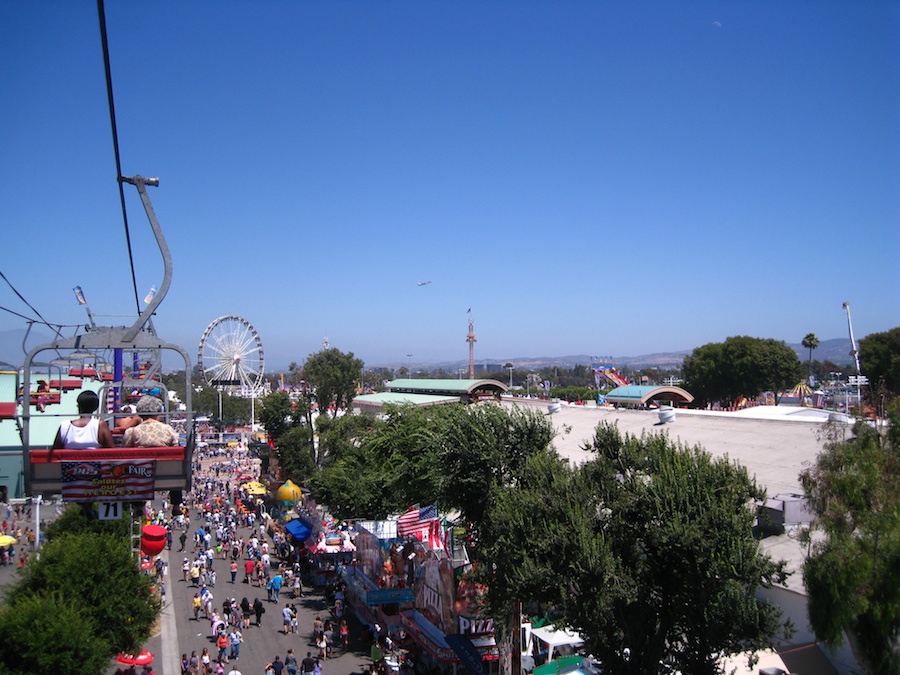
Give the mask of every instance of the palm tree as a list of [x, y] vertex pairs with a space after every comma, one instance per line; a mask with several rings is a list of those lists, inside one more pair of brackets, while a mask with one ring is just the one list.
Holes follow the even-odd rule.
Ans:
[[808, 372], [808, 382], [811, 375], [812, 355], [812, 351], [818, 347], [819, 343], [818, 337], [813, 333], [809, 333], [802, 339], [802, 347], [809, 349]]

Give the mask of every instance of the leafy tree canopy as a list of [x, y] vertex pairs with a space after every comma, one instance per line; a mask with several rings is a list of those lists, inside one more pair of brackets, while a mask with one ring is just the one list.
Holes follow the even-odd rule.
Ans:
[[700, 404], [715, 402], [733, 402], [742, 397], [753, 398], [766, 391], [778, 392], [792, 387], [799, 382], [802, 376], [802, 367], [796, 353], [782, 341], [740, 336], [727, 338], [724, 343], [710, 343], [694, 350], [692, 354], [686, 357], [683, 366], [686, 389], [692, 393]]
[[439, 490], [444, 504], [449, 508], [459, 509], [467, 521], [478, 524], [483, 521], [496, 487], [521, 484], [526, 461], [532, 453], [543, 451], [550, 447], [554, 432], [547, 418], [530, 410], [504, 408], [496, 405], [479, 405], [475, 406], [444, 406], [446, 415], [436, 440]]
[[900, 396], [900, 326], [885, 332], [871, 334], [862, 339], [859, 346], [861, 367], [864, 375], [868, 376], [870, 384], [876, 393], [883, 390], [890, 398]]
[[354, 429], [351, 441], [336, 442], [337, 429], [351, 430], [351, 422], [336, 426], [325, 424], [325, 430], [331, 455], [330, 462], [314, 478], [311, 484], [318, 498], [329, 505], [330, 510], [340, 517], [359, 517], [361, 513], [369, 517], [382, 518], [406, 509], [409, 505], [421, 502], [432, 503], [437, 497], [435, 458], [433, 438], [437, 428], [433, 421], [442, 418], [448, 406], [436, 406], [426, 409], [410, 406], [396, 407], [390, 406], [385, 409], [382, 421], [368, 418], [371, 425]]
[[276, 443], [282, 435], [299, 422], [295, 417], [295, 408], [288, 394], [283, 391], [276, 391], [264, 397], [258, 415], [263, 427]]
[[514, 600], [533, 597], [563, 613], [563, 620], [586, 636], [588, 650], [603, 662], [606, 672], [643, 674], [678, 670], [688, 673], [718, 673], [720, 656], [765, 647], [773, 635], [784, 628], [777, 609], [755, 599], [755, 588], [785, 581], [784, 566], [761, 554], [752, 533], [754, 514], [747, 504], [763, 495], [745, 469], [696, 448], [682, 448], [661, 435], [622, 438], [616, 428], [600, 424], [589, 447], [596, 457], [581, 467], [570, 467], [558, 458], [536, 454], [529, 457], [521, 483], [499, 489], [479, 532], [477, 572], [488, 582], [490, 607], [497, 613]]
[[850, 438], [844, 440], [842, 428], [833, 427], [815, 466], [803, 472], [800, 477], [810, 505], [818, 518], [813, 526], [825, 536], [815, 540], [804, 568], [804, 581], [809, 597], [809, 620], [820, 640], [839, 645], [846, 630], [858, 659], [871, 673], [900, 673], [900, 519], [900, 417], [895, 410], [891, 416], [887, 433], [883, 434], [862, 422], [857, 423]]
[[304, 485], [316, 471], [316, 463], [313, 455], [312, 430], [307, 426], [303, 425], [294, 427], [283, 433], [278, 439], [276, 454], [282, 472], [281, 480], [291, 479], [296, 485]]
[[112, 651], [109, 645], [98, 633], [96, 621], [90, 614], [82, 611], [80, 599], [73, 597], [64, 597], [58, 593], [44, 595], [24, 595], [0, 610], [0, 671], [12, 675], [33, 675], [37, 673], [65, 673], [75, 675], [95, 675], [107, 669]]
[[[413, 503], [429, 504], [438, 500], [443, 510], [459, 509], [467, 521], [480, 521], [495, 484], [519, 481], [525, 458], [533, 449], [549, 446], [553, 431], [545, 418], [532, 412], [510, 411], [499, 406], [483, 404], [475, 406], [451, 404], [424, 408], [409, 406], [386, 408], [382, 421], [372, 417], [343, 422], [341, 418], [324, 426], [329, 460], [310, 482], [314, 492], [339, 517], [367, 516], [379, 518], [402, 511]], [[339, 429], [352, 430], [348, 441], [339, 441], [330, 435]]]
[[357, 382], [361, 375], [364, 363], [351, 352], [345, 353], [335, 348], [327, 348], [308, 357], [304, 369], [309, 383], [314, 390], [320, 413], [326, 413], [330, 406], [334, 405], [333, 416], [340, 410], [349, 406], [355, 395]]
[[134, 651], [148, 638], [159, 609], [158, 599], [151, 593], [149, 577], [140, 572], [131, 554], [127, 538], [117, 535], [88, 533], [64, 533], [42, 546], [40, 560], [33, 560], [27, 567], [22, 583], [12, 589], [9, 596], [12, 605], [34, 596], [58, 596], [67, 600], [77, 601], [78, 608], [93, 622], [96, 635], [117, 651]]
[[321, 466], [326, 466], [331, 464], [338, 458], [350, 450], [351, 446], [359, 446], [379, 423], [379, 419], [371, 413], [358, 413], [331, 418], [323, 416], [316, 419], [316, 430], [318, 435], [317, 464]]

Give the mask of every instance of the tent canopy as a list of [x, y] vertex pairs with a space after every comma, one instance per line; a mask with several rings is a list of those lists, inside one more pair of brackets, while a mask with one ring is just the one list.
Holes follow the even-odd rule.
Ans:
[[298, 541], [305, 541], [311, 536], [312, 532], [301, 520], [298, 519], [287, 522], [284, 526], [287, 531]]
[[267, 489], [265, 485], [257, 481], [253, 481], [244, 484], [241, 486], [248, 494], [253, 495], [263, 495], [267, 493]]

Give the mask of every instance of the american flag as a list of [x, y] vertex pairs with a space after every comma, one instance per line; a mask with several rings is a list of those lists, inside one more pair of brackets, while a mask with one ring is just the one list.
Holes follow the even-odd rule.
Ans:
[[407, 536], [420, 534], [428, 531], [431, 526], [431, 522], [437, 519], [437, 501], [429, 506], [419, 508], [412, 506], [398, 519], [398, 536], [402, 537]]
[[451, 551], [450, 538], [452, 529], [445, 526], [447, 522], [442, 519], [436, 519], [431, 522], [428, 540], [431, 550], [446, 550], [449, 554]]

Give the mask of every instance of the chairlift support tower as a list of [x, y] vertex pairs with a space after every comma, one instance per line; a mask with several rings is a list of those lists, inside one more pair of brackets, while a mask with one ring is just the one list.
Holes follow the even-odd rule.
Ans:
[[[38, 354], [45, 351], [98, 354], [106, 350], [112, 350], [117, 354], [129, 351], [154, 355], [155, 364], [151, 368], [158, 368], [162, 351], [172, 351], [182, 356], [187, 380], [184, 393], [185, 415], [185, 445], [182, 457], [177, 461], [158, 461], [155, 483], [155, 490], [174, 489], [183, 490], [189, 488], [191, 459], [193, 445], [192, 390], [189, 380], [191, 365], [189, 354], [178, 345], [161, 340], [152, 325], [152, 317], [165, 297], [171, 284], [172, 270], [171, 255], [146, 190], [146, 186], [159, 186], [159, 179], [136, 175], [132, 177], [120, 176], [118, 180], [136, 186], [162, 257], [164, 266], [164, 276], [155, 295], [149, 297], [146, 306], [131, 326], [86, 326], [87, 331], [70, 338], [59, 338], [50, 343], [39, 345], [26, 354], [23, 370], [23, 382], [26, 400], [30, 395], [31, 372]], [[59, 464], [32, 464], [32, 450], [44, 450], [32, 447], [30, 406], [24, 405], [22, 412], [22, 437], [25, 495], [58, 492], [60, 483]], [[127, 378], [124, 372], [119, 358], [111, 381], [105, 386], [121, 391], [146, 387], [148, 380], [133, 373]]]

